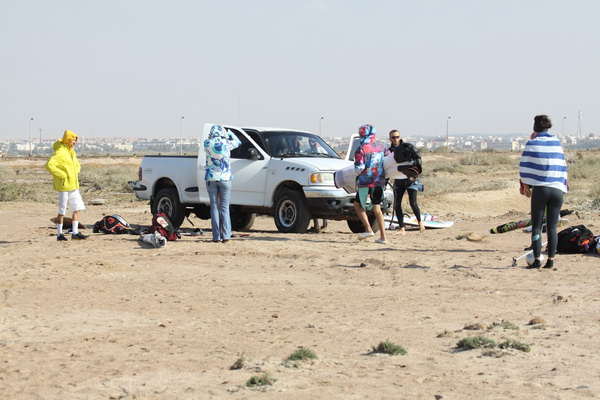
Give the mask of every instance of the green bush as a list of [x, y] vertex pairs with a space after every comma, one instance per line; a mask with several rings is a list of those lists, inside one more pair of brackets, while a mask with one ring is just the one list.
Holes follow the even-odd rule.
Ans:
[[263, 373], [265, 374], [252, 376], [246, 383], [246, 386], [250, 387], [255, 386], [259, 386], [272, 385], [278, 380], [273, 378], [267, 373]]
[[494, 341], [488, 338], [481, 336], [470, 337], [464, 338], [457, 343], [458, 348], [470, 349], [483, 348], [494, 348], [498, 345]]
[[292, 361], [300, 361], [313, 360], [318, 358], [316, 354], [311, 350], [307, 348], [303, 347], [300, 347], [290, 355], [287, 359], [287, 360]]
[[517, 330], [521, 329], [515, 324], [509, 321], [503, 320], [500, 322], [495, 322], [491, 325], [494, 327], [500, 327], [504, 329]]
[[519, 350], [525, 352], [530, 352], [531, 350], [531, 346], [527, 344], [513, 340], [506, 340], [498, 345], [499, 348], [504, 349], [514, 349]]
[[377, 346], [372, 347], [372, 351], [375, 353], [382, 353], [392, 355], [403, 355], [407, 354], [407, 350], [402, 346], [394, 343], [388, 340], [380, 342]]

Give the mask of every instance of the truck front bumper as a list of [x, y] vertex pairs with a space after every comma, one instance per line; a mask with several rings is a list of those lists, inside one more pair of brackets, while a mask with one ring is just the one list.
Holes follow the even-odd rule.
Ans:
[[354, 214], [354, 194], [349, 194], [342, 189], [327, 187], [309, 186], [311, 187], [304, 187], [304, 193], [309, 207], [313, 215], [341, 216]]
[[[311, 187], [304, 187], [304, 193], [310, 209], [314, 216], [330, 217], [334, 220], [336, 216], [342, 219], [349, 219], [346, 217], [356, 218], [356, 214], [354, 208], [355, 193], [349, 194], [342, 189], [327, 187], [309, 186]], [[394, 195], [392, 190], [386, 190], [384, 200], [381, 205], [382, 210], [385, 214], [393, 207]]]

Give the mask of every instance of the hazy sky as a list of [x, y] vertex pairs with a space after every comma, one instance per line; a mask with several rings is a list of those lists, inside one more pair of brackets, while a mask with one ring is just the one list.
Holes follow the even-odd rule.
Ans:
[[534, 115], [545, 112], [554, 120], [554, 133], [577, 133], [579, 111], [583, 112], [582, 133], [600, 132], [600, 1], [596, 0], [304, 0], [0, 0], [0, 138], [28, 137], [31, 116], [33, 137], [60, 137], [66, 128], [85, 136], [178, 137], [181, 125], [184, 138], [197, 138], [205, 121], [244, 126], [270, 126], [309, 130], [329, 137], [353, 134], [361, 124], [371, 123], [382, 136], [395, 127], [406, 135], [445, 135], [448, 121], [450, 134], [475, 133], [530, 133]]

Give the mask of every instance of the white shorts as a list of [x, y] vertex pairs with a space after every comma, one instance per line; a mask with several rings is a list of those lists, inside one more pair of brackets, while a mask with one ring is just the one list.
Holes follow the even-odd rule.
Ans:
[[79, 189], [74, 189], [76, 190], [58, 192], [58, 214], [65, 215], [67, 208], [67, 204], [72, 212], [83, 210], [85, 209], [85, 206], [79, 191]]

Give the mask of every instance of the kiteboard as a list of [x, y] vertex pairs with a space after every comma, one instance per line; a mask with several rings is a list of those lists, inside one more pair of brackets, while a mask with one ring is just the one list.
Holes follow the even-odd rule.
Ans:
[[[438, 217], [428, 214], [422, 214], [421, 219], [423, 223], [426, 228], [440, 229], [452, 227], [455, 221], [448, 221], [440, 219]], [[386, 229], [394, 229], [398, 227], [398, 221], [396, 216], [393, 217], [389, 216], [384, 216], [385, 223]], [[419, 226], [419, 222], [417, 221], [416, 217], [405, 214], [403, 219], [404, 225], [415, 226]]]
[[388, 155], [384, 157], [383, 164], [384, 170], [384, 174], [386, 178], [395, 179], [407, 179], [408, 177], [402, 172], [398, 171], [398, 167], [406, 167], [414, 164], [410, 161], [399, 163], [396, 162], [394, 158], [394, 154], [393, 152]]
[[[498, 226], [490, 229], [490, 233], [495, 234], [505, 233], [511, 231], [521, 228], [526, 228], [526, 231], [531, 232], [532, 228], [531, 225], [533, 220], [529, 219], [524, 219], [524, 220], [508, 222]], [[573, 212], [570, 210], [560, 210], [560, 216], [558, 220], [560, 227], [564, 222], [568, 222], [569, 220], [561, 217], [567, 216]], [[543, 226], [545, 230], [545, 216]]]
[[354, 169], [354, 165], [350, 165], [346, 167], [339, 170], [334, 173], [334, 182], [336, 187], [344, 189], [348, 193], [352, 193], [356, 192], [356, 179], [357, 175], [358, 175]]

